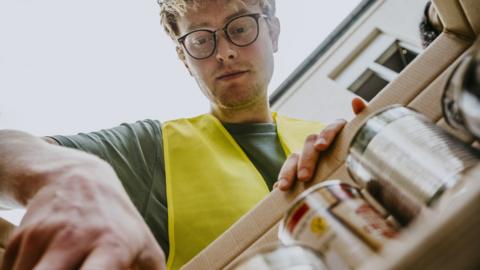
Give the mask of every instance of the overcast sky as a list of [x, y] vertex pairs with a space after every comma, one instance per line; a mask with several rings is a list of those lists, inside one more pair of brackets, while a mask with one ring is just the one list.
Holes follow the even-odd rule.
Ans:
[[[0, 128], [10, 128], [21, 129], [39, 135], [68, 134], [111, 127], [119, 124], [149, 118], [158, 119], [162, 121], [180, 117], [191, 116], [208, 111], [208, 104], [193, 80], [176, 57], [173, 44], [160, 27], [156, 0], [87, 0], [79, 1], [57, 0], [0, 0]], [[299, 65], [357, 4], [359, 0], [328, 1], [324, 0], [277, 0], [278, 13], [282, 26], [279, 52], [275, 55], [276, 67], [270, 89], [270, 93]]]
[[[149, 118], [163, 121], [180, 117], [187, 117], [206, 112], [209, 108], [207, 101], [176, 56], [173, 44], [159, 25], [158, 7], [155, 0], [87, 0], [79, 1], [57, 0], [0, 0], [0, 129], [19, 129], [38, 135], [72, 134], [112, 127], [124, 122], [131, 122]], [[276, 66], [269, 92], [273, 92], [281, 83], [358, 4], [361, 0], [277, 0], [278, 15], [282, 28], [278, 52], [275, 56]]]

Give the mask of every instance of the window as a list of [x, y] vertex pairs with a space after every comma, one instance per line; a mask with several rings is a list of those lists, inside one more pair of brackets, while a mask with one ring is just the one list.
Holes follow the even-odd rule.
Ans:
[[366, 100], [369, 101], [382, 89], [390, 82], [381, 77], [371, 70], [367, 69], [357, 80], [351, 85], [349, 89]]
[[371, 40], [366, 42], [366, 46], [357, 54], [348, 61], [349, 65], [344, 66], [336, 75], [330, 76], [335, 80], [349, 90], [355, 93], [368, 101], [374, 98], [387, 84], [395, 79], [401, 71], [411, 63], [421, 51], [421, 49], [381, 32], [377, 30], [369, 39]]

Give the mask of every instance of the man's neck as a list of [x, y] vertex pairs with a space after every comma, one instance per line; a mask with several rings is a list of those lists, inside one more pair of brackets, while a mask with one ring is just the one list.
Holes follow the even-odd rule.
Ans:
[[223, 123], [231, 123], [235, 124], [250, 123], [273, 123], [272, 113], [267, 105], [263, 107], [257, 108], [252, 109], [252, 108], [241, 110], [233, 110], [214, 108], [211, 109], [211, 113], [218, 119]]

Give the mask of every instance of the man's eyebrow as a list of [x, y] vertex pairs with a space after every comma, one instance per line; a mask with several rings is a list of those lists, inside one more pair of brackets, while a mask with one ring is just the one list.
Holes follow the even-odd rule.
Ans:
[[226, 23], [232, 19], [238, 16], [244, 15], [244, 14], [248, 13], [248, 10], [244, 8], [240, 8], [239, 10], [232, 14], [228, 16], [224, 19], [224, 23]]
[[[244, 14], [248, 13], [248, 10], [244, 8], [241, 8], [238, 10], [224, 19], [223, 23], [226, 23], [232, 19], [238, 16], [244, 15]], [[189, 32], [197, 29], [202, 28], [209, 26], [208, 23], [204, 22], [203, 23], [193, 24], [188, 26], [187, 28], [187, 32]]]
[[190, 32], [199, 28], [203, 28], [208, 26], [209, 25], [205, 22], [203, 23], [193, 24], [188, 26], [186, 30], [186, 32]]

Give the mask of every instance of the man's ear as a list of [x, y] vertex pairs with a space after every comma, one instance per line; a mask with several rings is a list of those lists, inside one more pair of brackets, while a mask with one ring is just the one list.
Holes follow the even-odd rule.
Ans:
[[280, 22], [278, 18], [279, 17], [273, 17], [269, 19], [269, 33], [272, 41], [273, 51], [276, 52], [278, 51], [278, 44], [280, 32]]
[[193, 75], [186, 61], [186, 58], [185, 53], [182, 47], [178, 46], [176, 46], [176, 50], [178, 58], [182, 61], [184, 65], [187, 69], [190, 75], [193, 76]]

